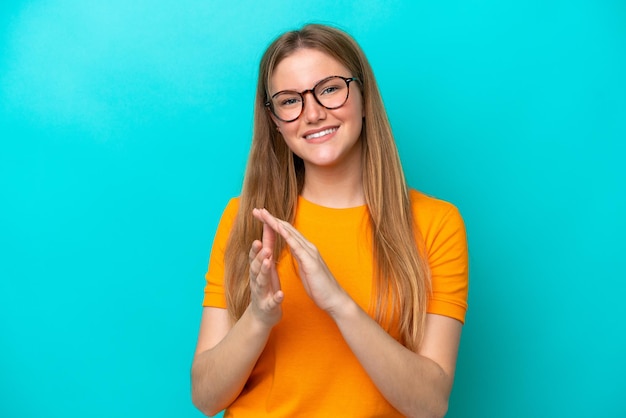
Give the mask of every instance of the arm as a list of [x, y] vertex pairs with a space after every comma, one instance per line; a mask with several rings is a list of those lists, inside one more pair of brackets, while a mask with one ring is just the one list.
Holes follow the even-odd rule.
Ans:
[[241, 318], [232, 326], [228, 311], [220, 308], [204, 308], [196, 351], [191, 370], [192, 384], [192, 399], [195, 406], [207, 415], [214, 415], [232, 403], [240, 393], [265, 346], [271, 330], [280, 319], [282, 314], [281, 304], [283, 296], [272, 258], [274, 233], [264, 228], [263, 243], [255, 240], [250, 251], [250, 276], [251, 302]]
[[248, 309], [231, 329], [229, 314], [224, 308], [204, 308], [197, 347], [192, 366], [192, 399], [195, 406], [209, 416], [214, 415], [232, 403], [240, 393], [265, 345], [270, 329], [255, 319]]
[[290, 224], [274, 217], [265, 210], [255, 210], [253, 214], [285, 239], [297, 261], [301, 278], [307, 292], [317, 305], [333, 318], [347, 343], [383, 396], [400, 412], [410, 417], [432, 417], [445, 415], [452, 385], [461, 330], [461, 323], [454, 319], [432, 314], [427, 316], [424, 340], [418, 353], [411, 351], [390, 336], [366, 313], [361, 309], [336, 281], [313, 244], [308, 241]]
[[331, 314], [346, 341], [372, 380], [386, 399], [397, 409], [405, 415], [411, 417], [439, 417], [445, 415], [452, 387], [462, 324], [455, 319], [431, 314], [427, 315], [425, 334], [423, 343], [418, 353], [413, 352], [402, 345], [388, 334], [365, 312], [347, 296], [346, 304]]

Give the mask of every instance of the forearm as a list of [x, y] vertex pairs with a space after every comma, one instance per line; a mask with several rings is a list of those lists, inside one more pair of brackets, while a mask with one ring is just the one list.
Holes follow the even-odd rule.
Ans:
[[225, 337], [214, 347], [196, 355], [192, 367], [192, 399], [197, 408], [207, 415], [214, 415], [232, 403], [240, 393], [265, 346], [271, 329], [254, 318], [249, 308], [233, 326]]
[[452, 384], [452, 376], [448, 376], [437, 363], [406, 348], [390, 336], [386, 331], [355, 303], [351, 299], [341, 310], [331, 315], [337, 324], [345, 340], [383, 396], [400, 412], [409, 417], [439, 417], [445, 415]]

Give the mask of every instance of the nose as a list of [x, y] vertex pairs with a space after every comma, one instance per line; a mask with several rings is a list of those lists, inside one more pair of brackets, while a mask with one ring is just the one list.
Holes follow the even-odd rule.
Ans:
[[326, 115], [326, 109], [318, 103], [312, 91], [309, 91], [304, 94], [305, 96], [304, 102], [303, 117], [307, 123], [313, 123], [319, 120], [325, 119]]

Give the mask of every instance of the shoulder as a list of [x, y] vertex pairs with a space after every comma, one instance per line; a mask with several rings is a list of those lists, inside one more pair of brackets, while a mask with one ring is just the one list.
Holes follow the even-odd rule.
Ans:
[[240, 204], [240, 197], [233, 197], [229, 199], [229, 200], [224, 211], [225, 213], [228, 212], [232, 212], [236, 213], [238, 211]]
[[458, 222], [462, 222], [462, 217], [457, 207], [451, 203], [428, 195], [420, 191], [414, 189], [410, 189], [409, 194], [414, 218], [419, 225], [429, 224], [438, 220], [449, 219], [453, 219]]
[[241, 198], [237, 197], [230, 198], [225, 207], [222, 214], [222, 221], [230, 219], [232, 221], [236, 216], [239, 209], [240, 203], [240, 199]]
[[425, 194], [419, 191], [411, 189], [410, 194], [410, 198], [412, 206], [413, 216], [418, 235], [429, 253], [436, 249], [446, 245], [450, 245], [455, 242], [462, 246], [466, 246], [466, 234], [464, 221], [457, 207], [451, 203]]
[[223, 237], [221, 238], [226, 239], [230, 232], [235, 222], [239, 208], [240, 204], [240, 199], [237, 197], [232, 197], [228, 202], [222, 212], [219, 222], [218, 227], [216, 232], [218, 237]]

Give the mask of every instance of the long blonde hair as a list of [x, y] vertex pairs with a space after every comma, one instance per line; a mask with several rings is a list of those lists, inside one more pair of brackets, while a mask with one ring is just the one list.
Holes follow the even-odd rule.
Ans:
[[[237, 216], [227, 246], [225, 256], [225, 284], [228, 310], [234, 320], [240, 318], [250, 302], [248, 252], [252, 241], [262, 236], [262, 225], [251, 216], [252, 209], [264, 207], [280, 219], [294, 222], [297, 200], [304, 183], [304, 165], [301, 159], [292, 153], [273, 123], [264, 104], [267, 100], [269, 81], [278, 63], [298, 49], [309, 48], [324, 52], [342, 64], [359, 80], [363, 98], [364, 122], [361, 136], [364, 195], [372, 223], [374, 260], [376, 267], [371, 315], [388, 331], [396, 320], [402, 343], [409, 348], [416, 349], [422, 341], [430, 286], [430, 279], [427, 264], [416, 243], [415, 229], [409, 193], [391, 129], [372, 69], [358, 44], [348, 34], [329, 26], [310, 24], [297, 31], [287, 32], [275, 40], [265, 52], [260, 63], [255, 103], [253, 137]], [[275, 249], [275, 260], [285, 244], [280, 240]]]

